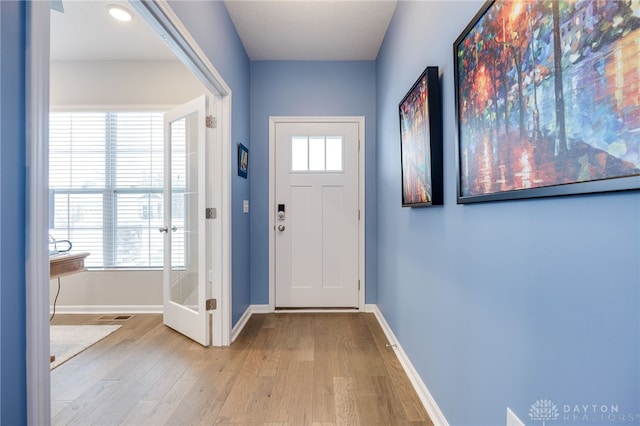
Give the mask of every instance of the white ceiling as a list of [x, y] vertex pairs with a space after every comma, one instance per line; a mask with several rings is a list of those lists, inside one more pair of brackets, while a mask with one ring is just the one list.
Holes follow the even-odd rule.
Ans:
[[[225, 0], [225, 4], [250, 59], [256, 60], [375, 60], [398, 0]], [[111, 4], [128, 5], [125, 0], [61, 0], [65, 12], [51, 11], [51, 57], [53, 61], [123, 61], [176, 60], [175, 56], [140, 16], [127, 23], [117, 22], [108, 15], [106, 5]]]
[[133, 11], [126, 1], [80, 0], [62, 0], [63, 12], [51, 10], [51, 61], [131, 61], [176, 60], [175, 56], [143, 19], [137, 16], [131, 21], [126, 23], [117, 21], [108, 14], [107, 5], [112, 4], [122, 5]]
[[225, 0], [225, 4], [250, 59], [255, 60], [372, 60], [376, 58], [398, 0], [259, 0]]

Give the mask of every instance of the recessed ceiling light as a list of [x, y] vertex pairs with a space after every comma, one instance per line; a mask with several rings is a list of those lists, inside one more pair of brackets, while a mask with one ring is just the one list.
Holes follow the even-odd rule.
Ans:
[[119, 21], [128, 22], [132, 20], [133, 16], [131, 12], [123, 6], [117, 5], [109, 5], [107, 7], [109, 12], [112, 17]]

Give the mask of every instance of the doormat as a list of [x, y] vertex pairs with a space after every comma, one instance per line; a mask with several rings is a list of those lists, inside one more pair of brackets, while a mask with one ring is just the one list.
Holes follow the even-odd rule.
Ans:
[[50, 369], [53, 369], [106, 337], [121, 327], [120, 325], [54, 325], [50, 327], [50, 354], [53, 359], [50, 364]]

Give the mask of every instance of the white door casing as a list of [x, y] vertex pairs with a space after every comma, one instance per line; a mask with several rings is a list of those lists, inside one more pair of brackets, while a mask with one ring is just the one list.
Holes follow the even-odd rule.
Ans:
[[270, 223], [273, 227], [270, 238], [270, 308], [364, 308], [364, 164], [363, 146], [364, 136], [364, 117], [271, 117], [270, 122], [270, 179]]

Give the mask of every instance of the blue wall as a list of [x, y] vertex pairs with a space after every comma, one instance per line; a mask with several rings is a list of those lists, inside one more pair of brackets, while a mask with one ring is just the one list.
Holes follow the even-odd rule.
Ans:
[[249, 198], [249, 188], [248, 179], [241, 178], [236, 174], [237, 156], [237, 144], [242, 143], [249, 148], [249, 60], [226, 9], [222, 1], [205, 2], [201, 1], [170, 1], [171, 6], [232, 91], [232, 127], [231, 131], [232, 175], [232, 324], [236, 323], [249, 306], [250, 297], [249, 276], [249, 216], [242, 213], [242, 201]]
[[375, 124], [375, 63], [370, 61], [346, 62], [333, 62], [257, 61], [251, 63], [251, 126], [250, 183], [251, 212], [250, 219], [251, 241], [250, 257], [251, 265], [251, 304], [269, 304], [269, 266], [268, 262], [269, 246], [269, 116], [365, 116], [366, 164], [365, 176], [366, 196], [366, 296], [367, 302], [374, 301], [376, 296], [375, 263], [375, 225], [376, 221], [375, 202], [375, 145], [376, 141]]
[[[232, 152], [239, 141], [251, 147], [249, 181], [233, 177], [233, 312], [234, 324], [250, 303], [268, 303], [268, 115], [365, 115], [367, 122], [367, 303], [376, 302], [451, 425], [503, 425], [507, 405], [526, 421], [530, 405], [544, 397], [559, 405], [615, 404], [622, 414], [640, 414], [640, 192], [629, 192], [460, 206], [455, 204], [453, 72], [452, 43], [479, 8], [482, 2], [399, 2], [377, 62], [249, 62], [222, 2], [171, 2], [174, 9], [233, 91]], [[25, 270], [14, 265], [25, 265], [24, 3], [1, 1], [0, 8], [0, 424], [26, 424], [26, 387]], [[401, 209], [399, 190], [399, 153], [397, 103], [427, 64], [441, 68], [443, 89], [445, 160], [445, 207], [430, 209]], [[251, 199], [251, 215], [241, 214], [242, 199]], [[640, 424], [640, 417], [632, 421], [592, 422], [588, 424]], [[580, 424], [560, 419], [553, 424]]]
[[[378, 171], [378, 269], [378, 306], [451, 425], [504, 425], [507, 405], [524, 421], [530, 424], [529, 407], [539, 399], [548, 398], [558, 406], [560, 417], [553, 425], [590, 424], [640, 424], [640, 192], [631, 192], [456, 206], [456, 193], [453, 59], [452, 44], [481, 6], [483, 2], [399, 2], [377, 61]], [[400, 208], [400, 173], [397, 104], [427, 65], [440, 66], [444, 117], [445, 204], [442, 208], [414, 209]], [[618, 405], [619, 414], [633, 414], [622, 421], [565, 420], [564, 406], [577, 404]]]
[[26, 336], [25, 261], [25, 163], [26, 159], [25, 118], [25, 5], [21, 2], [0, 1], [0, 8], [0, 425], [17, 425], [26, 424]]

